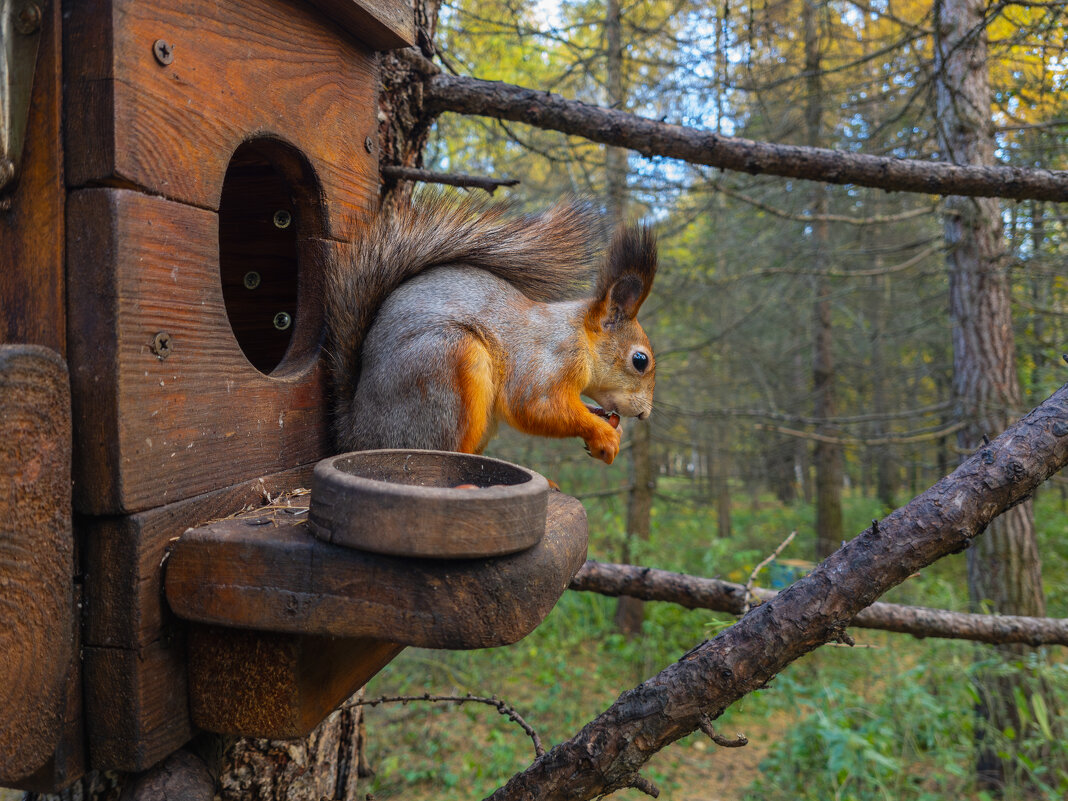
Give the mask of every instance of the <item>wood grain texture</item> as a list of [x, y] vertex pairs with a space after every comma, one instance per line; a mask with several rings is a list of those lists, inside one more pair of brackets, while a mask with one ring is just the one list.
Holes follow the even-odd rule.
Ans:
[[[269, 378], [255, 369], [242, 353], [227, 319], [219, 275], [217, 214], [128, 190], [92, 189], [71, 193], [68, 203], [71, 296], [70, 331], [74, 419], [75, 506], [88, 515], [132, 512], [155, 507], [316, 460], [327, 454], [330, 440], [324, 409], [325, 371], [318, 358], [318, 327], [311, 287], [300, 302], [294, 339], [301, 341]], [[312, 286], [327, 253], [344, 246], [316, 239], [299, 242], [302, 280]], [[163, 360], [153, 350], [153, 338], [161, 331], [170, 335], [170, 354]]]
[[86, 706], [93, 768], [142, 771], [187, 741], [191, 733], [186, 689], [186, 650], [180, 646], [185, 628], [167, 609], [163, 599], [163, 565], [169, 546], [185, 529], [251, 506], [256, 507], [286, 491], [311, 484], [311, 464], [131, 516], [83, 520], [83, 569], [85, 576], [85, 638]]
[[517, 552], [533, 546], [544, 536], [548, 483], [543, 476], [517, 465], [480, 455], [418, 450], [380, 450], [351, 453], [323, 460], [315, 467], [308, 524], [310, 531], [324, 541], [366, 551], [404, 557], [469, 558], [497, 556]]
[[65, 354], [64, 238], [63, 233], [64, 186], [61, 129], [61, 61], [59, 0], [40, 1], [43, 21], [25, 143], [17, 183], [12, 194], [3, 196], [11, 203], [9, 210], [0, 210], [0, 342], [41, 344]]
[[269, 631], [348, 637], [370, 637], [425, 647], [461, 649], [511, 644], [527, 634], [547, 615], [585, 559], [587, 536], [585, 513], [579, 501], [559, 493], [550, 494], [545, 536], [537, 546], [516, 554], [488, 559], [451, 560], [409, 559], [379, 555], [324, 543], [309, 533], [292, 515], [256, 515], [211, 524], [184, 532], [167, 563], [166, 590], [168, 602], [177, 616], [199, 622]]
[[[365, 138], [376, 139], [374, 62], [371, 51], [354, 40], [338, 35], [335, 27], [308, 4], [255, 0], [234, 3], [194, 0], [177, 5], [141, 0], [87, 0], [71, 4], [65, 53], [67, 62], [67, 181], [72, 186], [101, 183], [136, 187], [203, 208], [217, 209], [228, 160], [240, 144], [255, 137], [280, 139], [299, 149], [311, 163], [326, 210], [324, 230], [316, 234], [347, 240], [378, 194], [377, 154], [365, 149]], [[173, 47], [173, 62], [161, 67], [153, 53], [153, 42], [162, 38]]]
[[381, 50], [411, 46], [416, 43], [415, 18], [411, 5], [403, 0], [311, 0], [311, 2], [349, 32], [375, 49]]
[[177, 631], [140, 649], [85, 647], [83, 651], [87, 737], [90, 768], [136, 772], [144, 770], [188, 741], [194, 732], [189, 718], [184, 639], [183, 632]]
[[[80, 659], [71, 659], [64, 687], [59, 738], [48, 760], [33, 774], [10, 784], [13, 788], [41, 794], [59, 793], [83, 776], [87, 770], [87, 751], [82, 684], [82, 664]], [[83, 603], [83, 595], [80, 585], [75, 584], [73, 596], [72, 619], [76, 620]], [[73, 629], [72, 652], [81, 654], [81, 626], [74, 625]]]
[[66, 684], [73, 653], [74, 619], [72, 613], [73, 573], [73, 542], [70, 505], [70, 454], [71, 428], [70, 397], [66, 365], [56, 352], [39, 345], [2, 345], [0, 349], [0, 582], [0, 698], [4, 723], [0, 730], [0, 778], [10, 782], [33, 774], [51, 757], [59, 740]]
[[190, 631], [189, 664], [191, 712], [197, 726], [213, 732], [276, 739], [302, 738], [400, 652], [404, 646], [368, 638], [347, 639], [254, 632], [208, 626], [192, 626]]

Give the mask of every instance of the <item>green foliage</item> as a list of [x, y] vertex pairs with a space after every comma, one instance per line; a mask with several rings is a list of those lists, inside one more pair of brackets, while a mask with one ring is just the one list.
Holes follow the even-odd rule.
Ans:
[[[991, 668], [986, 646], [853, 629], [858, 648], [825, 646], [789, 667], [764, 690], [740, 700], [715, 723], [719, 732], [744, 732], [752, 742], [740, 752], [717, 749], [699, 734], [669, 747], [646, 770], [669, 798], [734, 796], [766, 800], [933, 801], [946, 798], [984, 799], [974, 784], [975, 671]], [[542, 626], [515, 646], [471, 652], [406, 651], [368, 686], [368, 696], [423, 693], [496, 695], [512, 705], [536, 729], [547, 747], [573, 735], [624, 691], [662, 669], [699, 642], [732, 623], [731, 616], [648, 603], [642, 637], [628, 639], [617, 633], [613, 621], [616, 600], [592, 594], [567, 592]], [[533, 760], [532, 745], [523, 733], [489, 707], [415, 703], [367, 709], [370, 763], [377, 775], [366, 786], [377, 798], [457, 800], [483, 797]], [[679, 502], [688, 495], [684, 480], [661, 481], [662, 496], [655, 505], [653, 534], [639, 561], [652, 566], [745, 581], [754, 566], [793, 529], [799, 530], [799, 541], [782, 555], [786, 558], [804, 551], [811, 540], [811, 509], [803, 504], [783, 505], [767, 495], [734, 507], [734, 539], [719, 540], [703, 508]], [[1025, 688], [1015, 698], [1021, 731], [1000, 733], [997, 747], [1005, 753], [1043, 753], [1042, 759], [1023, 766], [1007, 798], [1027, 779], [1033, 798], [1052, 801], [1068, 794], [1068, 739], [1062, 735], [1060, 719], [1068, 704], [1068, 663], [1060, 648], [1044, 654], [1050, 661], [1026, 665], [1051, 693], [1055, 709]], [[894, 591], [890, 600], [961, 610], [967, 606], [964, 557], [944, 559]], [[1048, 545], [1047, 582], [1064, 584], [1068, 546], [1059, 494], [1050, 491], [1039, 499], [1037, 517], [1040, 538]], [[606, 533], [621, 525], [617, 504], [601, 499], [587, 503], [594, 540], [590, 555], [607, 560], [618, 542]], [[877, 512], [878, 500], [851, 494], [846, 502], [847, 531], [860, 532]], [[747, 756], [752, 764], [722, 785], [710, 778], [719, 765]], [[1013, 672], [1026, 666], [1009, 664], [998, 669]]]

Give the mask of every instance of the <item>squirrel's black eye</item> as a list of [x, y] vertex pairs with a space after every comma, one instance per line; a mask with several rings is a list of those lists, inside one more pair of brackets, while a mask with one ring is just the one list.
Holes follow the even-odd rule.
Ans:
[[649, 356], [645, 353], [641, 351], [636, 351], [632, 356], [632, 363], [635, 369], [640, 373], [644, 372], [647, 368], [649, 364]]

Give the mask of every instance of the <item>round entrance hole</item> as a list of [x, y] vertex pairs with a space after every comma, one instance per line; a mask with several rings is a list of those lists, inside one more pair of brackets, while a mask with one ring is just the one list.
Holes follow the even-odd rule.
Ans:
[[276, 139], [258, 139], [243, 144], [233, 153], [224, 179], [219, 208], [219, 243], [220, 277], [227, 316], [236, 339], [248, 361], [260, 372], [277, 377], [304, 369], [315, 359], [321, 337], [322, 313], [316, 290], [320, 281], [317, 259], [308, 258], [309, 239], [321, 235], [323, 215], [318, 182], [310, 165], [298, 150]]

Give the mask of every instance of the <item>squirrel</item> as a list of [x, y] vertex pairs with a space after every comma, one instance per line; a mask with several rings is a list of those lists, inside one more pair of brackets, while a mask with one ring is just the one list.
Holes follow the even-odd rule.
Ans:
[[[350, 259], [328, 271], [325, 288], [328, 355], [332, 363], [335, 436], [340, 449], [413, 448], [481, 453], [501, 421], [525, 433], [553, 437], [581, 436], [590, 454], [610, 465], [620, 449], [619, 415], [645, 419], [652, 411], [655, 365], [650, 342], [635, 316], [650, 291], [657, 267], [655, 236], [647, 226], [620, 226], [598, 263], [596, 252], [604, 237], [604, 223], [590, 205], [573, 200], [558, 203], [539, 215], [516, 215], [508, 203], [492, 203], [442, 194], [428, 194], [391, 214], [379, 213], [358, 233]], [[575, 296], [594, 277], [592, 297]], [[583, 403], [583, 394], [599, 406]]]

